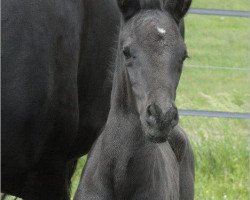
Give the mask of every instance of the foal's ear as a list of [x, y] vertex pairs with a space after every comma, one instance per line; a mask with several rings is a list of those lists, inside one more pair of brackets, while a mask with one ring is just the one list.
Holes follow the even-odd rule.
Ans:
[[171, 12], [173, 16], [177, 22], [178, 24], [181, 20], [185, 15], [189, 9], [192, 2], [192, 0], [168, 0], [166, 4], [165, 5], [165, 9]]
[[139, 11], [141, 7], [140, 8], [140, 4], [139, 0], [117, 0], [118, 5], [122, 13], [124, 18], [127, 21], [128, 20], [132, 17]]

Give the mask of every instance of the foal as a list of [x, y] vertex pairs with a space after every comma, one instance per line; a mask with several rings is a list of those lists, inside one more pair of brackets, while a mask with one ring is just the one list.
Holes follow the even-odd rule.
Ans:
[[111, 98], [111, 106], [107, 122], [101, 134], [93, 146], [88, 158], [75, 199], [85, 199], [128, 200], [132, 199], [139, 200], [164, 200], [193, 199], [193, 159], [191, 149], [185, 134], [178, 125], [178, 113], [174, 103], [176, 92], [182, 69], [182, 64], [187, 56], [186, 48], [178, 27], [178, 23], [188, 10], [191, 1], [177, 1], [167, 12], [161, 4], [157, 4], [149, 10], [143, 9], [143, 5], [138, 1], [117, 1], [124, 17], [119, 36]]

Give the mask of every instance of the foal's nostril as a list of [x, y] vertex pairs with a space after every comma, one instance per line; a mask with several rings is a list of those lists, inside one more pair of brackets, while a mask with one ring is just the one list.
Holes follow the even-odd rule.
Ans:
[[177, 108], [173, 105], [173, 106], [169, 108], [165, 114], [163, 114], [161, 109], [157, 104], [153, 103], [147, 107], [147, 117], [146, 121], [149, 126], [158, 126], [159, 129], [165, 129], [165, 128], [170, 126], [173, 127], [177, 125], [179, 120]]
[[159, 111], [157, 110], [159, 110], [156, 105], [157, 104], [152, 104], [148, 106], [147, 109], [147, 114], [150, 116], [156, 116], [157, 115]]
[[152, 127], [156, 125], [157, 123], [156, 118], [153, 116], [149, 116], [146, 120], [147, 124]]
[[155, 104], [152, 104], [148, 106], [147, 109], [147, 118], [146, 120], [148, 125], [150, 126], [154, 126], [158, 123], [158, 119], [161, 112], [160, 111], [159, 107]]

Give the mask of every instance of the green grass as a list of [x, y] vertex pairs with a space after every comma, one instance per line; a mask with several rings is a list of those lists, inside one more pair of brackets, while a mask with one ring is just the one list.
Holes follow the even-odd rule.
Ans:
[[250, 9], [250, 4], [249, 0], [193, 0], [192, 7], [195, 8], [208, 8], [221, 9], [236, 10], [249, 11]]
[[[219, 69], [191, 68], [190, 66], [199, 66], [240, 67], [249, 69], [249, 20], [241, 18], [210, 17], [206, 16], [189, 15], [186, 20], [186, 41], [189, 54], [191, 58], [186, 61], [177, 94], [177, 105], [179, 108], [212, 110], [234, 112], [249, 112], [249, 82], [250, 71], [243, 71]], [[194, 150], [196, 161], [196, 177], [195, 186], [196, 190], [195, 197], [196, 200], [249, 200], [248, 190], [249, 152], [248, 146], [249, 140], [249, 131], [248, 120], [225, 119], [190, 117], [181, 117], [181, 124], [188, 133]]]
[[75, 196], [74, 195], [77, 189], [80, 178], [82, 171], [83, 168], [87, 158], [87, 156], [82, 156], [84, 157], [81, 157], [78, 161], [77, 165], [76, 170], [71, 180], [72, 180], [71, 191], [71, 196]]
[[191, 66], [203, 67], [203, 66], [236, 67], [247, 69], [249, 69], [249, 55], [250, 49], [248, 41], [249, 35], [249, 20], [245, 19], [201, 16], [189, 15], [186, 19], [186, 41], [188, 52], [190, 57], [185, 63], [185, 65], [177, 93], [177, 104], [179, 108], [214, 110], [237, 112], [244, 112], [249, 110], [249, 82], [250, 71], [243, 71], [220, 69], [194, 68], [190, 67]]
[[181, 124], [189, 134], [190, 139], [194, 150], [196, 162], [195, 200], [249, 200], [248, 191], [248, 165], [249, 159], [248, 139], [249, 137], [247, 120], [224, 119], [181, 117]]
[[185, 21], [186, 25], [186, 41], [188, 48], [189, 56], [192, 58], [188, 60], [187, 64], [199, 64], [216, 66], [239, 67], [249, 67], [249, 54], [246, 53], [249, 52], [249, 38], [250, 28], [249, 26], [250, 20], [245, 18], [222, 17], [214, 16], [205, 16], [191, 15], [191, 14], [186, 17]]

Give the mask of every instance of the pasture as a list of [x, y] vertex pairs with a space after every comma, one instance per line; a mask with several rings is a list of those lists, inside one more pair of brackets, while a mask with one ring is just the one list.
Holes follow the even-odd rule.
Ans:
[[[221, 17], [214, 17], [190, 15], [186, 19], [187, 25], [187, 44], [191, 58], [187, 61], [178, 91], [177, 104], [180, 108], [186, 108], [210, 110], [236, 112], [244, 112], [249, 111], [249, 79], [250, 71], [209, 68], [197, 68], [204, 66], [236, 67], [247, 68], [249, 65], [249, 45], [248, 41], [249, 31], [249, 20], [241, 18]], [[212, 200], [213, 199], [228, 199], [232, 200], [243, 199], [249, 199], [248, 194], [248, 167], [249, 151], [248, 147], [249, 129], [247, 120], [209, 118], [187, 117], [181, 117], [181, 125], [188, 131], [194, 149], [196, 160], [196, 199]]]

